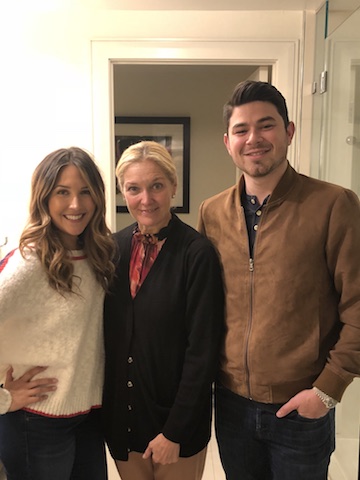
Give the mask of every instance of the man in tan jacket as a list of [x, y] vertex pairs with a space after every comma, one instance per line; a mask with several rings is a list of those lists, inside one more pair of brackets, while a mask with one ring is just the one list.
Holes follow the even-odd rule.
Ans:
[[331, 454], [335, 448], [334, 408], [353, 378], [360, 374], [360, 204], [357, 196], [347, 189], [298, 174], [287, 162], [287, 151], [295, 131], [294, 123], [289, 120], [285, 99], [277, 89], [268, 83], [248, 81], [237, 85], [231, 99], [224, 107], [224, 117], [227, 128], [224, 138], [225, 145], [236, 166], [244, 172], [238, 184], [204, 202], [200, 207], [199, 230], [211, 240], [219, 252], [223, 268], [226, 294], [226, 321], [227, 327], [216, 390], [216, 429], [221, 458], [228, 480], [322, 480], [326, 478]]

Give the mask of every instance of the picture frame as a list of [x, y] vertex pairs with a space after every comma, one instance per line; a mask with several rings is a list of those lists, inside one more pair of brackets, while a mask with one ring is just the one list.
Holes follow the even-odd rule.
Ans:
[[[173, 204], [173, 211], [176, 213], [189, 213], [190, 139], [190, 117], [159, 117], [125, 116], [115, 116], [115, 166], [123, 152], [130, 145], [143, 140], [152, 140], [164, 145], [172, 156], [176, 167], [178, 178], [177, 192]], [[116, 213], [128, 213], [128, 209], [121, 193], [117, 187], [116, 194]]]

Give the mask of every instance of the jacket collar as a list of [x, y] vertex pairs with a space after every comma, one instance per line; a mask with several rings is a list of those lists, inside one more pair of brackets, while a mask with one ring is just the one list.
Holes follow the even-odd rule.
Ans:
[[[299, 177], [298, 174], [288, 162], [287, 168], [271, 195], [267, 203], [268, 206], [270, 206], [281, 203], [288, 195], [298, 182]], [[241, 194], [244, 190], [245, 186], [245, 182], [244, 175], [242, 175], [236, 187], [237, 194], [235, 202], [241, 204]]]

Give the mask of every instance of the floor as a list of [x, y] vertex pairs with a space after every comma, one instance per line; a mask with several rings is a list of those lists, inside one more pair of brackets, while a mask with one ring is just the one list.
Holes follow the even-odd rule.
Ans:
[[203, 478], [202, 480], [225, 480], [225, 475], [221, 465], [218, 450], [217, 444], [214, 433], [213, 431], [212, 437], [209, 443], [207, 456]]
[[[221, 466], [216, 440], [214, 434], [213, 434], [210, 442], [208, 446], [208, 450], [204, 474], [202, 480], [225, 480], [225, 476]], [[113, 461], [110, 456], [108, 456], [109, 480], [120, 480], [115, 466]]]

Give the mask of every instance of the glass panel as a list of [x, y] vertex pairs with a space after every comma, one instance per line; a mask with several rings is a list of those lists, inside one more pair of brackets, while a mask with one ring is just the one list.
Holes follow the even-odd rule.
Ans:
[[325, 34], [327, 19], [327, 6], [324, 4], [322, 8], [317, 12], [316, 19], [315, 55], [314, 73], [313, 94], [312, 134], [311, 147], [311, 158], [310, 175], [316, 178], [320, 178], [320, 164], [321, 136], [321, 132], [323, 112], [324, 95], [320, 94], [320, 79], [321, 73], [324, 69], [325, 61]]
[[360, 197], [360, 61], [358, 60], [351, 65], [351, 97], [354, 101], [350, 104], [349, 111], [349, 115], [352, 122], [353, 135], [350, 130], [350, 134], [346, 139], [347, 144], [352, 147], [352, 157], [351, 162], [352, 166], [351, 179], [351, 189], [355, 191]]
[[[329, 13], [327, 17], [326, 4], [317, 12], [313, 99], [313, 124], [311, 154], [311, 176], [350, 188], [360, 196], [360, 23], [360, 0], [353, 0], [351, 7], [347, 0], [329, 0]], [[356, 379], [346, 391], [342, 401], [336, 408], [336, 449], [331, 459], [329, 474], [329, 480], [358, 480], [359, 476], [359, 466], [360, 380]], [[320, 77], [322, 72], [327, 72], [327, 84], [322, 94], [320, 88]], [[328, 24], [328, 36], [323, 36]], [[350, 8], [353, 13], [347, 18]]]
[[326, 0], [326, 3], [328, 3], [328, 8], [329, 12], [328, 19], [326, 27], [326, 36], [331, 34], [357, 9], [360, 5], [359, 0]]
[[[360, 28], [360, 7], [342, 23], [322, 42], [321, 35], [324, 12], [320, 10], [318, 14], [319, 29], [315, 65], [317, 88], [314, 97], [311, 175], [351, 189], [360, 196]], [[360, 380], [356, 379], [346, 391], [342, 401], [336, 409], [336, 449], [330, 462], [329, 480], [354, 480], [359, 478], [359, 458]], [[319, 89], [319, 76], [322, 71], [327, 72], [327, 87], [322, 94]], [[332, 14], [330, 10], [329, 22]], [[328, 3], [331, 7], [332, 0]]]
[[326, 40], [328, 81], [328, 90], [324, 96], [324, 114], [322, 148], [322, 160], [320, 164], [320, 177], [326, 180], [354, 190], [360, 196], [359, 179], [360, 150], [359, 145], [360, 139], [359, 135], [360, 65], [360, 9], [359, 9]]

